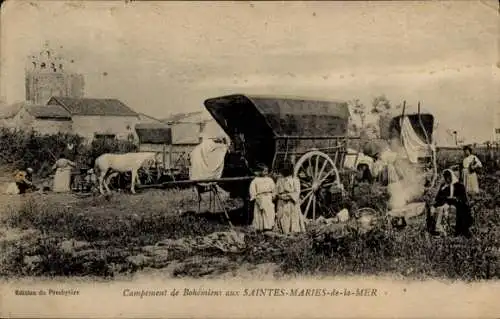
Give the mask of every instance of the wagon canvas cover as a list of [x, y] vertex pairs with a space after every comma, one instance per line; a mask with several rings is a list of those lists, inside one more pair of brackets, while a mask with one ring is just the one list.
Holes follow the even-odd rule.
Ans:
[[[340, 101], [321, 101], [317, 100], [259, 96], [248, 96], [236, 94], [205, 100], [205, 107], [223, 129], [235, 145], [235, 148], [241, 150], [248, 163], [249, 168], [253, 168], [258, 163], [264, 163], [269, 166], [273, 164], [274, 160], [283, 161], [284, 157], [278, 159], [274, 158], [278, 153], [295, 154], [305, 153], [308, 149], [327, 147], [331, 146], [329, 140], [316, 138], [328, 136], [346, 136], [349, 116], [347, 103]], [[299, 140], [287, 137], [311, 138], [308, 140]]]
[[261, 96], [247, 96], [237, 94], [209, 99], [205, 101], [206, 108], [229, 136], [246, 128], [256, 134], [264, 133], [256, 128], [266, 128], [265, 133], [275, 136], [303, 136], [308, 137], [330, 135], [346, 135], [349, 113], [347, 103], [342, 101], [324, 101], [301, 99], [281, 98]]

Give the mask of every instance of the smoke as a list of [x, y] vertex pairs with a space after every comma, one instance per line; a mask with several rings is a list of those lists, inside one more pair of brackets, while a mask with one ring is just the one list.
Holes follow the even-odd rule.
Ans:
[[425, 189], [424, 185], [425, 181], [425, 172], [416, 165], [411, 163], [407, 158], [405, 149], [399, 142], [398, 140], [392, 140], [390, 146], [390, 147], [381, 153], [380, 158], [387, 167], [389, 180], [388, 191], [390, 195], [390, 200], [389, 204], [391, 210], [398, 209], [403, 207], [410, 203], [418, 197], [422, 195]]

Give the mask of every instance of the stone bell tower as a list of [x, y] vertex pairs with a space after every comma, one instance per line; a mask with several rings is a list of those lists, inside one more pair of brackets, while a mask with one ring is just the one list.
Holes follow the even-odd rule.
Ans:
[[46, 42], [42, 51], [37, 54], [33, 54], [28, 57], [25, 74], [25, 86], [26, 100], [34, 104], [45, 104], [52, 96], [71, 97], [79, 98], [84, 96], [84, 80], [83, 75], [71, 72], [71, 67], [75, 60], [67, 61], [64, 57], [58, 54], [50, 47], [48, 42]]

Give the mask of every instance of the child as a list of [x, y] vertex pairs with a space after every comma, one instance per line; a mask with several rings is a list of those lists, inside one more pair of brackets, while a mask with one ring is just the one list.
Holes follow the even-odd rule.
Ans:
[[256, 176], [251, 182], [249, 191], [250, 195], [250, 201], [255, 201], [254, 208], [254, 215], [252, 225], [256, 230], [263, 231], [272, 230], [275, 223], [275, 209], [273, 201], [275, 190], [275, 184], [272, 178], [268, 177], [268, 168], [264, 165], [258, 165], [259, 169]]

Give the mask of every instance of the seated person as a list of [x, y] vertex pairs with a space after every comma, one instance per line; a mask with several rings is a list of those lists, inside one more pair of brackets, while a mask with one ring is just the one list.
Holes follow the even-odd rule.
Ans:
[[84, 190], [87, 191], [93, 192], [97, 190], [98, 183], [96, 173], [95, 175], [94, 169], [90, 169], [86, 172], [85, 181], [85, 185]]
[[27, 192], [27, 190], [34, 189], [36, 189], [32, 182], [32, 177], [33, 171], [30, 167], [25, 171], [17, 171], [14, 177], [14, 180], [19, 190], [19, 194], [23, 194]]
[[443, 173], [444, 182], [442, 184], [436, 196], [434, 204], [431, 210], [435, 222], [434, 231], [440, 234], [445, 234], [445, 230], [443, 226], [443, 216], [446, 220], [450, 213], [456, 213], [455, 235], [469, 237], [471, 236], [469, 229], [472, 224], [472, 217], [466, 194], [464, 185], [459, 182], [457, 177], [451, 170], [447, 169]]

